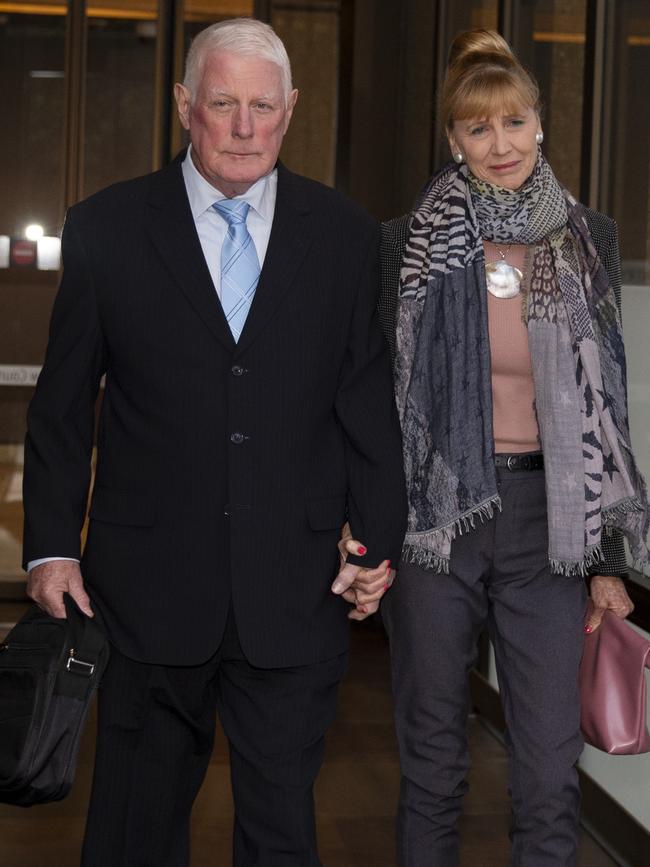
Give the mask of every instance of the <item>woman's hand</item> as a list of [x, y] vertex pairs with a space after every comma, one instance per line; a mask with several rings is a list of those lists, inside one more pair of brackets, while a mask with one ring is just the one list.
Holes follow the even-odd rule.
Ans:
[[[338, 544], [340, 555], [340, 571], [332, 589], [356, 608], [348, 614], [351, 620], [362, 620], [379, 609], [379, 602], [385, 593], [389, 589], [395, 578], [395, 570], [390, 568], [390, 561], [385, 560], [373, 569], [346, 565], [347, 557], [349, 553], [362, 557], [366, 552], [365, 546], [359, 541], [352, 539], [349, 523], [342, 528], [341, 538]], [[356, 568], [356, 574], [351, 582], [346, 579], [347, 574], [352, 568]], [[342, 583], [345, 587], [341, 593]]]
[[593, 610], [585, 626], [585, 632], [589, 634], [599, 628], [605, 611], [609, 609], [622, 619], [626, 617], [634, 610], [634, 606], [626, 591], [622, 578], [611, 576], [594, 575], [591, 579], [591, 589], [590, 593], [593, 606]]

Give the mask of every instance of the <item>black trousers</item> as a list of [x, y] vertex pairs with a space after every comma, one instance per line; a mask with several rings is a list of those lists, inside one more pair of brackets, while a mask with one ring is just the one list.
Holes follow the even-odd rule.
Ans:
[[584, 580], [552, 574], [549, 570], [546, 507], [543, 471], [513, 473], [503, 470], [499, 482], [503, 511], [453, 542], [449, 575], [435, 574], [407, 564], [400, 564], [397, 580], [381, 606], [391, 641], [393, 686], [402, 775], [398, 819], [398, 860], [401, 867], [453, 867], [458, 864], [458, 823], [469, 764], [466, 728], [470, 704], [468, 674], [476, 658], [477, 636], [486, 624], [494, 646], [501, 699], [507, 726], [510, 791], [513, 811], [511, 864], [517, 867], [572, 867], [576, 861], [578, 830], [579, 790], [576, 763], [583, 746], [579, 725], [578, 668], [583, 646], [586, 591]]
[[347, 654], [315, 665], [285, 669], [257, 669], [245, 660], [231, 614], [219, 652], [205, 664], [193, 667], [170, 667], [137, 663], [114, 651], [99, 693], [97, 749], [94, 778], [82, 858], [82, 867], [187, 867], [190, 862], [190, 813], [212, 754], [217, 714], [229, 742], [235, 816], [233, 864], [237, 867], [318, 867], [313, 796], [313, 785], [323, 759], [325, 733], [335, 715], [337, 688], [346, 668]]

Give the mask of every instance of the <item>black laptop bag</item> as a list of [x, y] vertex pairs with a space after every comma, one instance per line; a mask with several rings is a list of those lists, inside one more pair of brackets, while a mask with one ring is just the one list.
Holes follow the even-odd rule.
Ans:
[[34, 604], [11, 631], [0, 648], [0, 802], [23, 806], [58, 800], [66, 796], [73, 783], [81, 735], [93, 696], [108, 661], [108, 642], [96, 618], [90, 618], [83, 614], [69, 595], [64, 594], [67, 619], [53, 618]]

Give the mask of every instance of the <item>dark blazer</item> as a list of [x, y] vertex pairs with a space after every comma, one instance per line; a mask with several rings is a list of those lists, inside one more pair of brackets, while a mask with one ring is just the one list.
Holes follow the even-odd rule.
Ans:
[[[381, 288], [379, 302], [380, 323], [389, 344], [392, 358], [395, 353], [395, 332], [399, 277], [401, 264], [407, 241], [411, 214], [406, 214], [381, 224]], [[617, 226], [613, 219], [585, 207], [585, 217], [598, 254], [608, 274], [620, 312], [621, 306], [621, 273]], [[592, 570], [593, 574], [622, 575], [628, 570], [622, 533], [614, 530], [606, 530], [602, 537], [602, 546], [604, 561]]]
[[332, 657], [348, 647], [347, 604], [329, 590], [338, 566], [337, 539], [345, 518], [369, 549], [363, 563], [374, 567], [384, 558], [398, 559], [405, 529], [406, 511], [399, 426], [393, 401], [388, 351], [377, 322], [378, 230], [371, 218], [336, 192], [279, 167], [277, 199], [270, 241], [254, 301], [239, 343], [235, 345], [206, 266], [180, 172], [182, 155], [163, 171], [109, 188], [68, 210], [63, 239], [64, 274], [54, 307], [46, 359], [29, 412], [25, 465], [25, 561], [50, 555], [78, 557], [89, 484], [95, 400], [102, 374], [107, 377], [99, 425], [97, 469], [82, 571], [94, 604], [105, 618], [111, 639], [127, 657], [164, 664], [196, 664], [216, 652], [231, 601], [243, 647], [250, 662], [261, 667], [301, 665]]

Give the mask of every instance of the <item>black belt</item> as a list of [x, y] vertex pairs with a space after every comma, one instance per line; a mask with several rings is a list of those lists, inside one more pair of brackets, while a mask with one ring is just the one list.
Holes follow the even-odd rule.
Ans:
[[544, 468], [544, 458], [542, 453], [524, 454], [499, 454], [495, 455], [495, 467], [507, 469], [513, 472], [523, 470], [540, 470]]

